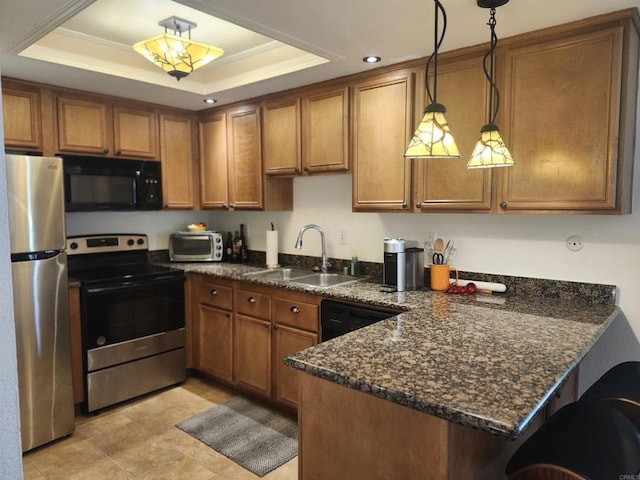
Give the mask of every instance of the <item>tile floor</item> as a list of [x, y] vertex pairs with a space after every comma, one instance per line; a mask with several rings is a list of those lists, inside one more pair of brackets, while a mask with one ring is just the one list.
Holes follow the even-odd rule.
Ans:
[[[73, 435], [26, 454], [23, 458], [24, 480], [102, 480], [164, 480], [177, 479], [200, 480], [251, 480], [260, 478], [174, 426], [177, 422], [230, 399], [237, 394], [231, 391], [202, 379], [191, 377], [182, 385], [151, 394], [105, 410], [97, 415], [79, 415], [76, 419], [76, 429]], [[297, 480], [297, 457], [262, 478], [266, 480]]]

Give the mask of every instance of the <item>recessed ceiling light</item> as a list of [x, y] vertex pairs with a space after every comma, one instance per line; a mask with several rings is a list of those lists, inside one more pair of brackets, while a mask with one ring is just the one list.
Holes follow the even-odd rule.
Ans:
[[212, 98], [205, 98], [203, 101], [208, 104], [214, 104], [218, 101]]
[[377, 56], [367, 56], [362, 59], [364, 63], [377, 63], [381, 61], [381, 57]]

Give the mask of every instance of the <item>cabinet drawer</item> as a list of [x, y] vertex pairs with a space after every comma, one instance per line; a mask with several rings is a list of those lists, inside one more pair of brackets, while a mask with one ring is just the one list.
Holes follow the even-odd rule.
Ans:
[[273, 321], [274, 323], [286, 325], [307, 330], [313, 332], [318, 332], [319, 328], [318, 323], [318, 305], [288, 299], [276, 298], [274, 301], [274, 312]]
[[236, 312], [254, 317], [270, 320], [271, 298], [268, 294], [252, 290], [239, 289], [235, 291]]
[[200, 284], [198, 293], [199, 303], [205, 304], [227, 310], [232, 310], [232, 287], [205, 280], [202, 280]]

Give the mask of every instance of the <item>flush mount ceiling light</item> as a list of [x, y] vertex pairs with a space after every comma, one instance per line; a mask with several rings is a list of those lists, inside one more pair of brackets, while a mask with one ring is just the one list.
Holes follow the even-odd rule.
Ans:
[[369, 55], [371, 56], [366, 56], [361, 60], [366, 63], [377, 63], [381, 61], [381, 57], [377, 56]]
[[[438, 65], [437, 58], [438, 51], [445, 35], [447, 23], [446, 13], [439, 0], [434, 0], [435, 5], [434, 50], [426, 65], [425, 84], [430, 104], [425, 107], [423, 117], [410, 143], [404, 156], [406, 158], [459, 158], [460, 154], [444, 116], [446, 109], [443, 105], [437, 102], [437, 69]], [[428, 77], [429, 67], [433, 60], [433, 95], [429, 87]], [[438, 18], [441, 13], [443, 18], [443, 30], [438, 39]]]
[[[211, 46], [191, 40], [191, 29], [195, 28], [197, 24], [173, 16], [161, 21], [157, 24], [165, 28], [165, 33], [156, 37], [136, 43], [133, 47], [135, 51], [139, 53], [179, 81], [195, 70], [223, 55], [224, 51], [217, 47]], [[182, 32], [188, 32], [188, 38], [182, 38]], [[174, 34], [167, 33], [168, 29], [173, 30]]]
[[[497, 37], [495, 33], [496, 20], [495, 16], [496, 8], [507, 3], [510, 0], [476, 0], [479, 7], [490, 8], [490, 18], [488, 23], [491, 33], [490, 48], [484, 57], [483, 64], [485, 76], [489, 84], [488, 117], [488, 123], [481, 128], [481, 135], [474, 149], [471, 157], [466, 167], [467, 169], [500, 167], [513, 166], [515, 163], [498, 130], [495, 120], [499, 106], [499, 91], [494, 81], [495, 71], [495, 61], [494, 57], [497, 44]], [[486, 66], [489, 59], [489, 67]]]

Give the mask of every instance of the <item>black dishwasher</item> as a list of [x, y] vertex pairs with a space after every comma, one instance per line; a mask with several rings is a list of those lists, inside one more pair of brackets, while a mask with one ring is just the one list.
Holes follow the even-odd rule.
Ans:
[[326, 341], [398, 314], [400, 312], [385, 311], [366, 306], [356, 305], [328, 300], [322, 300], [321, 305], [321, 341]]

